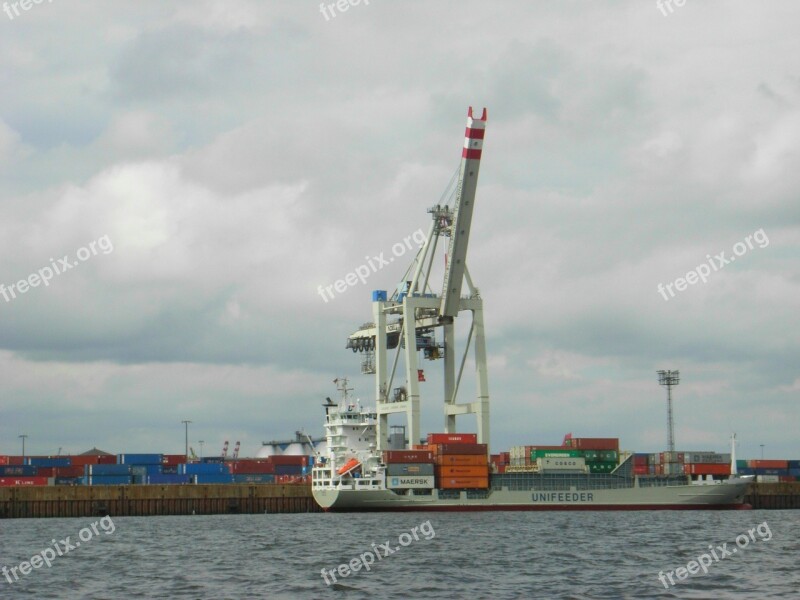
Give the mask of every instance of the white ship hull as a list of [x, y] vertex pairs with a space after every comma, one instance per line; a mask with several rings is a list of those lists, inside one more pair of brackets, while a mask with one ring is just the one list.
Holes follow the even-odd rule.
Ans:
[[323, 509], [330, 511], [470, 511], [603, 510], [687, 510], [710, 509], [747, 509], [749, 505], [744, 504], [744, 493], [750, 481], [743, 479], [732, 479], [726, 482], [708, 485], [682, 485], [651, 487], [635, 487], [578, 491], [510, 491], [506, 489], [487, 491], [487, 498], [469, 498], [467, 492], [461, 492], [457, 498], [447, 497], [440, 498], [437, 490], [432, 490], [432, 495], [400, 495], [385, 489], [336, 489], [319, 487], [313, 490], [314, 498]]

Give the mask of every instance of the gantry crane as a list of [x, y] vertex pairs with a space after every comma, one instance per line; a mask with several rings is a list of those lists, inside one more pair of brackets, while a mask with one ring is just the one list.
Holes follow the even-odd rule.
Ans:
[[[446, 433], [456, 433], [456, 416], [476, 414], [478, 443], [489, 443], [489, 397], [482, 300], [465, 266], [487, 116], [486, 108], [477, 120], [469, 107], [461, 165], [443, 196], [454, 196], [453, 206], [438, 204], [429, 209], [432, 221], [427, 237], [399, 285], [390, 298], [385, 291], [373, 291], [373, 322], [364, 324], [348, 338], [346, 347], [365, 354], [361, 372], [375, 374], [376, 411], [378, 415], [378, 450], [388, 448], [389, 414], [406, 413], [409, 444], [416, 444], [420, 438], [420, 382], [424, 373], [419, 368], [418, 353], [422, 350], [424, 358], [431, 360], [443, 358], [444, 378], [444, 424]], [[465, 362], [472, 347], [477, 377], [476, 398], [472, 402], [456, 403]], [[432, 293], [429, 280], [439, 237], [448, 238], [445, 272], [441, 294]], [[472, 312], [471, 325], [458, 372], [455, 367], [455, 321], [462, 311]], [[405, 366], [405, 386], [393, 387], [399, 357], [403, 353]], [[435, 330], [442, 328], [443, 344], [435, 343]], [[469, 294], [461, 296], [465, 280]], [[390, 363], [388, 350], [396, 351]]]

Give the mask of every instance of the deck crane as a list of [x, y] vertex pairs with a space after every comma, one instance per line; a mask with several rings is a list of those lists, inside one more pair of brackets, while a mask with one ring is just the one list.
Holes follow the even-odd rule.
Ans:
[[[373, 322], [364, 324], [348, 338], [346, 347], [365, 354], [361, 373], [375, 374], [378, 449], [388, 448], [389, 414], [406, 413], [409, 444], [416, 444], [420, 438], [420, 383], [423, 371], [418, 369], [419, 351], [429, 360], [443, 358], [445, 432], [456, 433], [456, 416], [476, 414], [478, 442], [489, 444], [489, 397], [482, 300], [467, 270], [466, 259], [487, 117], [485, 107], [480, 118], [475, 118], [471, 106], [468, 113], [460, 167], [442, 197], [454, 197], [452, 207], [440, 203], [429, 209], [432, 221], [426, 239], [392, 296], [381, 290], [373, 292]], [[471, 402], [457, 403], [461, 378], [471, 346], [474, 352], [477, 380], [476, 398]], [[439, 237], [449, 238], [441, 295], [432, 293], [429, 280]], [[458, 372], [456, 366], [455, 321], [462, 311], [472, 312], [472, 320]], [[405, 385], [393, 387], [401, 352], [405, 363]], [[437, 329], [442, 329], [443, 344], [436, 344], [434, 336]], [[465, 280], [469, 294], [461, 295]], [[394, 357], [390, 359], [388, 350], [396, 350]]]

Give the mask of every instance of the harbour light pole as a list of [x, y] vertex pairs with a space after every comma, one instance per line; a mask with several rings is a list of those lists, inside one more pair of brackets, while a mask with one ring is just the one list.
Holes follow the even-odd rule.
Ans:
[[193, 422], [189, 420], [183, 420], [182, 422], [185, 426], [185, 455], [187, 462], [189, 457], [188, 452], [189, 452], [188, 445], [188, 425]]
[[203, 450], [204, 440], [199, 440], [200, 452], [200, 458], [202, 461], [203, 455]]
[[28, 436], [27, 434], [23, 434], [18, 436], [18, 437], [22, 439], [22, 454], [23, 460], [25, 457], [25, 441]]

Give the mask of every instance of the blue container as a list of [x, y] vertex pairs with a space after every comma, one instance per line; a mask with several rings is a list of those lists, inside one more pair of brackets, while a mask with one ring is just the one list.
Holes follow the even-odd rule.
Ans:
[[115, 464], [99, 464], [97, 465], [85, 465], [84, 472], [85, 476], [106, 476], [117, 475], [130, 476], [131, 472], [131, 465]]
[[161, 465], [132, 465], [131, 468], [131, 473], [134, 475], [140, 475], [144, 476], [156, 474], [160, 474], [163, 472]]
[[83, 478], [83, 484], [92, 486], [105, 485], [130, 485], [132, 481], [131, 476], [119, 475], [109, 475], [101, 476], [94, 475]]
[[793, 470], [800, 469], [800, 460], [789, 460], [788, 463], [788, 469]]
[[54, 480], [54, 485], [81, 485], [83, 478], [81, 477], [55, 477]]
[[788, 470], [788, 474], [789, 476], [800, 477], [800, 468], [789, 468]]
[[148, 476], [147, 483], [153, 485], [179, 485], [191, 483], [191, 475], [163, 474], [154, 474]]
[[178, 468], [177, 464], [172, 466], [162, 466], [161, 471], [162, 474], [178, 474]]
[[40, 467], [66, 467], [71, 466], [71, 457], [30, 457], [25, 459], [25, 464]]
[[308, 465], [309, 467], [313, 467], [315, 464], [316, 457], [314, 456], [309, 456], [308, 461]]
[[204, 457], [201, 461], [203, 463], [224, 463], [225, 459], [223, 457], [219, 456], [212, 456], [208, 457]]
[[198, 474], [192, 476], [196, 484], [231, 484], [233, 480], [230, 474], [225, 475], [221, 474]]
[[387, 301], [387, 291], [383, 290], [372, 290], [372, 302], [381, 301]]
[[18, 476], [36, 476], [38, 471], [38, 467], [29, 465], [5, 465], [0, 467], [0, 476], [7, 476], [11, 477]]
[[740, 475], [755, 475], [755, 469], [754, 469], [747, 467], [738, 467], [737, 465], [737, 473]]
[[160, 465], [162, 461], [162, 454], [117, 454], [117, 464], [122, 465]]
[[274, 483], [274, 475], [270, 474], [235, 474], [233, 477], [233, 483], [256, 483], [263, 484]]
[[228, 470], [227, 466], [221, 463], [191, 463], [178, 465], [178, 474], [197, 475], [230, 475], [230, 471]]
[[774, 469], [760, 468], [756, 468], [752, 470], [754, 471], [756, 475], [786, 475], [787, 471], [783, 469]]
[[303, 472], [303, 467], [299, 465], [275, 465], [275, 474], [280, 475], [301, 475]]

